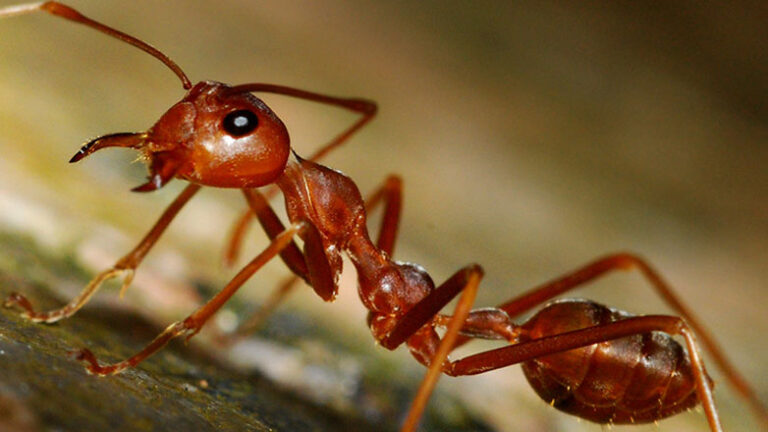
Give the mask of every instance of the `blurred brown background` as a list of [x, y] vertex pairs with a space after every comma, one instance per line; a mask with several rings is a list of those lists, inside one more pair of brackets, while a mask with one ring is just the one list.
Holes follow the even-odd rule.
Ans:
[[[325, 163], [352, 176], [365, 194], [393, 171], [405, 178], [405, 209], [397, 257], [425, 265], [438, 282], [469, 261], [483, 264], [487, 272], [477, 305], [493, 305], [609, 251], [630, 250], [648, 256], [711, 329], [735, 363], [768, 401], [768, 317], [768, 106], [767, 9], [762, 2], [722, 5], [602, 3], [421, 2], [151, 1], [115, 2], [76, 0], [68, 2], [88, 15], [153, 44], [177, 61], [193, 80], [212, 79], [230, 83], [271, 82], [339, 95], [366, 97], [379, 102], [380, 117]], [[72, 167], [66, 163], [84, 140], [104, 133], [147, 129], [183, 93], [176, 78], [153, 58], [94, 32], [41, 14], [4, 20], [0, 29], [0, 229], [27, 232], [52, 251], [74, 250], [84, 265], [101, 270], [134, 245], [183, 185], [179, 181], [154, 194], [131, 194], [128, 189], [144, 181], [145, 170], [128, 151], [103, 152]], [[219, 259], [230, 225], [244, 204], [237, 192], [208, 190], [191, 203], [141, 270], [136, 284], [148, 284], [149, 274], [170, 286], [201, 277], [223, 283], [232, 272], [220, 269]], [[595, 431], [601, 428], [558, 413], [539, 401], [515, 367], [482, 376], [441, 381], [440, 391], [457, 393], [473, 411], [500, 430]], [[354, 118], [338, 110], [278, 97], [264, 97], [288, 125], [297, 152], [306, 155]], [[403, 358], [403, 368], [418, 368], [405, 352], [387, 353], [372, 346], [352, 283], [336, 305], [324, 305], [307, 289], [289, 304], [385, 356]], [[616, 274], [574, 294], [638, 313], [665, 313], [670, 311], [636, 274]], [[748, 411], [725, 385], [718, 385], [717, 396], [727, 430], [746, 431], [756, 428]], [[263, 296], [285, 270], [274, 264], [245, 289], [251, 297]], [[698, 412], [660, 423], [661, 430], [705, 430], [704, 416]], [[252, 254], [264, 245], [261, 235], [248, 249]], [[657, 430], [653, 425], [625, 430]]]

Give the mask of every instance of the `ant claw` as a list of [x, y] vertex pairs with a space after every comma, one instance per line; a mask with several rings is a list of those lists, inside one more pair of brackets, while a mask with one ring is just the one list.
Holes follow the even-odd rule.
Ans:
[[86, 348], [81, 349], [68, 351], [66, 355], [71, 358], [86, 365], [86, 370], [90, 373], [92, 373], [92, 368], [98, 368], [99, 366], [98, 362], [94, 354], [90, 350]]
[[68, 356], [85, 365], [86, 372], [92, 375], [104, 376], [114, 372], [116, 368], [112, 365], [102, 366], [99, 363], [95, 355], [87, 348], [81, 348], [83, 349], [68, 351]]
[[3, 303], [3, 306], [7, 308], [12, 308], [16, 307], [23, 310], [20, 315], [26, 318], [32, 318], [34, 315], [34, 309], [30, 301], [26, 297], [21, 294], [16, 292], [12, 292], [6, 299]]
[[7, 308], [10, 308], [21, 303], [24, 299], [24, 297], [20, 294], [16, 292], [12, 292], [5, 300], [2, 305]]
[[66, 352], [67, 357], [71, 358], [77, 361], [85, 361], [87, 357], [95, 357], [87, 348], [80, 349], [70, 350]]

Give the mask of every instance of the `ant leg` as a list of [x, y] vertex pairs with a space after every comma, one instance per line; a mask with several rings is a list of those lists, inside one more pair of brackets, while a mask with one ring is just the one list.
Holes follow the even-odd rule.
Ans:
[[627, 336], [649, 333], [653, 331], [660, 331], [670, 334], [681, 335], [685, 340], [695, 379], [697, 396], [702, 404], [712, 432], [722, 432], [722, 427], [720, 423], [711, 388], [694, 333], [682, 318], [670, 316], [650, 315], [628, 318], [623, 320], [523, 342], [475, 354], [449, 363], [443, 371], [451, 376], [472, 375], [486, 372], [541, 357]]
[[474, 277], [481, 278], [484, 273], [480, 265], [475, 264], [462, 268], [405, 313], [384, 339], [380, 340], [380, 345], [392, 351], [431, 321], [435, 320], [438, 312], [463, 291]]
[[[404, 432], [409, 432], [415, 429], [442, 370], [449, 353], [453, 348], [462, 326], [469, 315], [483, 271], [479, 265], [470, 265], [458, 271], [402, 316], [386, 337], [379, 341], [383, 347], [392, 350], [407, 340], [412, 351], [424, 363], [428, 366], [428, 370], [417, 392], [402, 430]], [[433, 346], [420, 346], [427, 343], [417, 333], [428, 324], [443, 307], [462, 291], [464, 291], [457, 305], [452, 319], [444, 336], [437, 349], [432, 350]], [[430, 327], [427, 337], [438, 338], [434, 330]], [[417, 339], [409, 340], [412, 336]]]
[[[363, 115], [360, 119], [317, 150], [309, 157], [309, 161], [316, 162], [345, 143], [352, 135], [372, 120], [378, 109], [374, 102], [361, 99], [353, 99], [337, 98], [287, 87], [267, 84], [253, 84], [250, 91], [259, 91], [286, 95], [317, 102], [342, 107]], [[240, 253], [244, 237], [254, 217], [253, 209], [246, 209], [233, 225], [223, 261], [229, 266], [233, 265]], [[279, 190], [275, 187], [270, 187], [264, 194], [267, 200], [273, 198]]]
[[175, 322], [169, 326], [141, 351], [128, 359], [112, 364], [100, 365], [94, 354], [88, 349], [82, 349], [74, 353], [77, 360], [84, 362], [89, 373], [103, 376], [118, 373], [125, 369], [136, 365], [159, 350], [175, 337], [184, 336], [188, 340], [197, 333], [208, 319], [223, 306], [248, 279], [265, 264], [277, 255], [291, 243], [294, 236], [306, 227], [302, 224], [294, 224], [274, 238], [270, 245], [238, 272], [228, 284], [208, 302], [199, 308], [182, 321]]
[[[281, 258], [294, 273], [304, 278], [320, 297], [327, 301], [332, 300], [338, 290], [334, 275], [340, 271], [340, 261], [332, 263], [328, 260], [321, 236], [316, 227], [309, 223], [301, 236], [304, 241], [304, 249], [302, 253], [293, 242], [281, 253]], [[254, 212], [258, 215], [260, 222], [270, 238], [274, 237], [284, 226], [262, 195], [254, 190], [242, 189]]]
[[371, 213], [383, 200], [384, 204], [384, 211], [376, 242], [377, 248], [392, 256], [393, 254], [400, 221], [402, 205], [402, 179], [396, 175], [389, 175], [381, 186], [380, 186], [366, 199], [365, 204], [366, 212]]
[[[702, 344], [712, 356], [713, 360], [723, 372], [726, 378], [736, 390], [749, 404], [754, 413], [768, 426], [768, 410], [760, 401], [755, 392], [726, 357], [711, 335], [654, 268], [641, 257], [628, 253], [617, 253], [600, 258], [576, 270], [550, 281], [498, 306], [513, 318], [555, 297], [614, 270], [638, 270], [670, 307], [678, 313], [698, 335]], [[465, 344], [471, 338], [461, 335], [457, 340], [456, 347]]]
[[[255, 214], [248, 208], [243, 211], [235, 222], [230, 230], [229, 239], [228, 238], [223, 261], [225, 266], [230, 267], [234, 265], [240, 255], [243, 242], [248, 229], [252, 222]], [[268, 192], [273, 192], [272, 195], [278, 190], [269, 188]]]
[[[384, 208], [384, 214], [377, 240], [377, 247], [390, 255], [393, 253], [399, 223], [402, 204], [402, 180], [397, 175], [390, 175], [385, 180], [365, 201], [366, 212], [370, 213], [383, 202]], [[253, 315], [242, 322], [226, 342], [231, 343], [244, 337], [259, 328], [273, 311], [282, 303], [293, 290], [300, 278], [306, 279], [306, 271], [300, 274], [294, 270], [294, 274], [283, 280]], [[264, 196], [255, 190], [248, 190], [245, 195], [250, 205], [249, 214], [256, 214], [265, 231], [272, 238], [275, 232], [282, 232], [282, 225]], [[292, 245], [284, 250], [284, 254], [290, 248], [296, 245]], [[286, 260], [286, 264], [290, 266]]]
[[[308, 270], [304, 255], [293, 240], [280, 254], [281, 258], [293, 273], [280, 284], [261, 305], [258, 310], [245, 320], [229, 335], [222, 335], [221, 340], [222, 345], [231, 345], [245, 337], [263, 325], [268, 316], [284, 301], [300, 279], [308, 280]], [[248, 216], [256, 215], [260, 223], [270, 239], [274, 239], [280, 233], [284, 231], [284, 227], [278, 216], [271, 207], [263, 194], [254, 189], [243, 189], [244, 195], [249, 205]], [[247, 226], [242, 226], [243, 231]]]
[[[285, 228], [277, 215], [269, 204], [266, 197], [255, 189], [242, 189], [243, 193], [249, 205], [249, 211], [257, 216], [261, 225], [271, 241], [285, 229]], [[281, 251], [280, 256], [288, 268], [296, 275], [308, 282], [308, 268], [303, 253], [292, 240], [289, 245]]]
[[[402, 332], [402, 328], [407, 328], [411, 335], [424, 325], [424, 322], [410, 332], [415, 325], [410, 323], [418, 323], [435, 315], [437, 311], [429, 315], [430, 311], [435, 308], [440, 309], [456, 295], [459, 291], [463, 291], [454, 311], [453, 316], [440, 343], [429, 362], [428, 369], [416, 393], [403, 426], [400, 432], [410, 432], [415, 431], [428, 401], [441, 374], [448, 363], [448, 355], [452, 350], [460, 330], [470, 313], [483, 272], [481, 268], [475, 265], [467, 267], [459, 271], [406, 313], [387, 338], [387, 343], [396, 332]], [[382, 345], [389, 348], [384, 341]], [[415, 313], [410, 312], [417, 309]]]
[[4, 307], [11, 307], [16, 306], [22, 309], [21, 316], [35, 322], [53, 323], [74, 314], [83, 307], [102, 285], [106, 281], [124, 274], [124, 278], [120, 293], [121, 297], [132, 281], [135, 270], [184, 205], [194, 196], [201, 186], [194, 184], [189, 184], [164, 212], [153, 227], [133, 250], [116, 262], [114, 266], [96, 275], [82, 291], [79, 295], [62, 308], [44, 312], [36, 312], [28, 299], [19, 293], [12, 293], [4, 302]]

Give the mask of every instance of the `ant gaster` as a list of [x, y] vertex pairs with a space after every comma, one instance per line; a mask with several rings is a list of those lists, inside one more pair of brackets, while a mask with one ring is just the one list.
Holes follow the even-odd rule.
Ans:
[[[182, 207], [204, 186], [241, 189], [251, 209], [241, 220], [231, 243], [230, 259], [234, 257], [249, 219], [255, 214], [271, 240], [269, 246], [243, 268], [218, 294], [183, 320], [172, 324], [136, 355], [115, 364], [101, 364], [89, 350], [81, 349], [75, 356], [95, 375], [113, 374], [138, 364], [178, 336], [189, 338], [263, 265], [278, 254], [293, 273], [308, 283], [323, 300], [330, 301], [336, 296], [344, 252], [357, 269], [360, 299], [369, 311], [368, 324], [376, 341], [389, 350], [405, 344], [416, 359], [428, 369], [401, 430], [414, 431], [440, 373], [453, 376], [477, 374], [522, 362], [525, 375], [538, 394], [557, 409], [599, 423], [650, 423], [701, 404], [712, 432], [722, 431], [709, 379], [699, 352], [698, 337], [726, 376], [768, 429], [768, 412], [709, 335], [654, 269], [644, 260], [629, 253], [610, 254], [495, 307], [470, 310], [483, 273], [479, 264], [466, 266], [437, 287], [422, 266], [392, 260], [400, 213], [402, 186], [399, 177], [392, 176], [365, 202], [351, 178], [315, 162], [371, 120], [378, 108], [368, 100], [338, 98], [278, 85], [260, 84], [228, 85], [207, 80], [193, 86], [179, 66], [161, 52], [139, 40], [90, 19], [56, 1], [0, 8], [0, 18], [40, 10], [88, 26], [129, 43], [159, 59], [179, 77], [188, 93], [145, 132], [109, 134], [85, 144], [70, 162], [75, 162], [105, 147], [125, 147], [139, 150], [149, 167], [149, 180], [133, 191], [156, 191], [176, 177], [190, 182], [139, 244], [111, 268], [97, 275], [75, 299], [61, 309], [38, 313], [24, 296], [14, 292], [4, 304], [21, 308], [23, 316], [33, 321], [51, 323], [75, 314], [107, 279], [123, 276], [123, 290], [129, 285], [134, 271]], [[275, 93], [340, 107], [363, 115], [360, 119], [310, 158], [303, 159], [291, 151], [286, 125], [253, 92]], [[551, 302], [521, 325], [511, 319], [599, 276], [614, 270], [637, 269], [682, 318], [661, 315], [633, 316], [587, 300], [564, 300]], [[447, 354], [472, 339], [495, 339], [509, 342], [505, 346], [451, 361]], [[286, 228], [267, 202], [273, 192], [261, 193], [256, 188], [275, 184], [284, 195], [290, 224]], [[383, 204], [384, 218], [375, 243], [369, 238], [365, 212]], [[291, 279], [273, 295], [272, 308], [294, 283]], [[461, 295], [452, 316], [439, 313], [457, 295]], [[670, 336], [683, 336], [685, 349]], [[303, 250], [293, 240], [298, 236], [303, 242]], [[435, 329], [446, 328], [442, 338]]]

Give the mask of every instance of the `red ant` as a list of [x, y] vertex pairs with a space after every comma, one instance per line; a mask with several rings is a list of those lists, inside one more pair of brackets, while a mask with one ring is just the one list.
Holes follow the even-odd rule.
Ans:
[[[4, 303], [22, 309], [22, 316], [36, 322], [52, 323], [70, 316], [80, 309], [106, 280], [123, 276], [123, 289], [127, 288], [137, 267], [184, 205], [204, 186], [241, 189], [251, 210], [240, 221], [228, 255], [234, 257], [249, 219], [255, 215], [270, 238], [271, 244], [246, 265], [219, 293], [185, 319], [170, 325], [139, 353], [118, 363], [102, 365], [88, 349], [79, 350], [76, 356], [91, 374], [109, 375], [137, 365], [176, 337], [192, 338], [215, 312], [262, 266], [278, 254], [296, 277], [282, 286], [271, 301], [272, 308], [299, 277], [308, 283], [324, 301], [334, 300], [344, 252], [357, 269], [360, 299], [369, 311], [368, 324], [376, 340], [390, 351], [404, 343], [416, 359], [428, 369], [401, 430], [414, 431], [440, 373], [455, 376], [477, 374], [519, 363], [537, 394], [559, 410], [602, 424], [652, 422], [702, 404], [711, 432], [723, 431], [712, 394], [712, 385], [699, 352], [698, 337], [731, 383], [768, 428], [768, 413], [747, 383], [724, 356], [711, 337], [647, 261], [626, 252], [606, 256], [495, 307], [470, 310], [484, 270], [478, 265], [468, 265], [437, 286], [421, 266], [392, 260], [400, 215], [402, 187], [399, 177], [392, 176], [365, 201], [350, 178], [315, 162], [345, 141], [375, 116], [377, 104], [363, 99], [338, 98], [279, 85], [261, 84], [228, 85], [207, 80], [193, 86], [180, 67], [158, 50], [137, 39], [92, 20], [56, 1], [0, 8], [0, 18], [40, 10], [88, 26], [130, 44], [159, 59], [179, 77], [187, 94], [146, 132], [106, 134], [85, 144], [69, 162], [75, 162], [107, 146], [138, 149], [149, 165], [149, 181], [132, 190], [146, 193], [160, 188], [176, 177], [190, 182], [141, 242], [111, 268], [97, 275], [74, 300], [60, 309], [37, 313], [25, 297], [15, 292]], [[288, 133], [281, 119], [252, 92], [275, 93], [344, 108], [363, 116], [309, 159], [303, 159], [290, 149]], [[585, 300], [563, 300], [549, 303], [521, 325], [511, 319], [595, 278], [616, 269], [640, 271], [659, 294], [682, 318], [662, 315], [636, 316]], [[473, 339], [505, 340], [509, 345], [449, 361], [450, 351]], [[255, 189], [275, 184], [284, 195], [290, 224], [286, 229], [268, 202], [268, 196]], [[375, 243], [369, 239], [365, 213], [383, 204], [385, 214]], [[438, 313], [456, 296], [461, 295], [452, 315]], [[683, 336], [685, 349], [671, 337]], [[303, 249], [293, 241], [297, 235], [303, 242]], [[435, 330], [445, 328], [442, 338]]]

